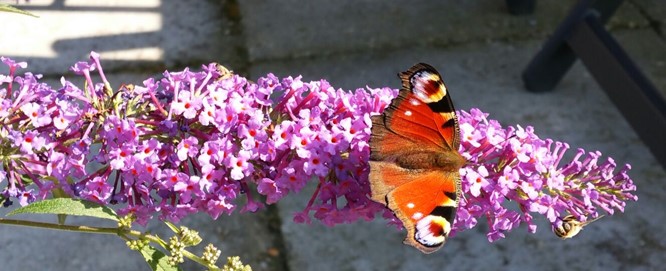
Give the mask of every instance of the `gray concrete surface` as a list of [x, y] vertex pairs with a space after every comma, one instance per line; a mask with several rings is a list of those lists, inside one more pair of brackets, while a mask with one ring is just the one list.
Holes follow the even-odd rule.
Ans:
[[[666, 196], [666, 173], [582, 65], [577, 63], [553, 92], [534, 94], [524, 91], [519, 77], [522, 70], [574, 1], [539, 0], [535, 15], [515, 17], [508, 15], [502, 1], [479, 0], [467, 1], [351, 1], [187, 1], [89, 1], [33, 1], [21, 6], [43, 17], [39, 19], [1, 13], [0, 54], [29, 61], [32, 71], [46, 74], [50, 81], [92, 50], [99, 51], [109, 66], [113, 83], [135, 83], [166, 68], [173, 69], [217, 61], [253, 79], [271, 72], [281, 76], [302, 74], [306, 80], [328, 79], [333, 86], [349, 89], [386, 86], [398, 87], [396, 73], [419, 61], [430, 63], [442, 72], [458, 109], [480, 108], [505, 125], [533, 125], [540, 136], [564, 141], [587, 150], [598, 150], [622, 164], [632, 163], [631, 175], [638, 186], [639, 201], [628, 205], [625, 213], [606, 218], [591, 225], [575, 238], [563, 242], [555, 237], [541, 219], [537, 234], [527, 234], [525, 227], [514, 230], [504, 239], [491, 244], [486, 241], [484, 223], [451, 239], [439, 253], [425, 255], [400, 243], [405, 234], [386, 225], [382, 219], [333, 227], [293, 224], [291, 215], [306, 205], [310, 190], [288, 197], [273, 208], [257, 214], [237, 214], [211, 221], [202, 215], [185, 221], [223, 249], [223, 255], [238, 255], [257, 270], [664, 270], [666, 263], [666, 214], [661, 200]], [[122, 241], [112, 236], [98, 236], [1, 226], [0, 234], [2, 270], [144, 270], [140, 255], [128, 251]], [[660, 89], [666, 91], [666, 2], [659, 0], [627, 0], [609, 25], [614, 35]], [[164, 230], [151, 225], [151, 230], [159, 232]]]

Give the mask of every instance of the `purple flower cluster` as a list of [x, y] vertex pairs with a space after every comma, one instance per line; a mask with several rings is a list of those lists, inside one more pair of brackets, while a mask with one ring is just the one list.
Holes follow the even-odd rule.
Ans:
[[460, 170], [464, 196], [461, 201], [453, 231], [459, 231], [474, 227], [477, 223], [477, 219], [485, 216], [490, 227], [487, 237], [490, 242], [504, 237], [504, 233], [525, 222], [530, 232], [537, 231], [531, 213], [543, 214], [548, 220], [554, 229], [562, 225], [562, 220], [568, 215], [573, 215], [580, 223], [599, 216], [598, 207], [610, 215], [616, 210], [624, 211], [625, 201], [638, 199], [630, 192], [637, 190], [627, 173], [631, 166], [626, 165], [616, 173], [614, 159], [608, 158], [606, 162], [600, 163], [601, 154], [597, 152], [586, 153], [580, 148], [572, 160], [560, 167], [565, 152], [570, 148], [567, 144], [548, 139], [544, 140], [535, 135], [532, 127], [523, 128], [519, 126], [503, 128], [497, 121], [487, 119], [487, 114], [473, 108], [470, 112], [460, 111], [459, 116], [461, 135], [461, 153], [468, 160], [468, 164]]
[[[368, 199], [369, 187], [367, 178], [371, 116], [383, 110], [397, 93], [390, 88], [351, 91], [335, 90], [325, 81], [303, 82], [300, 77], [279, 79], [270, 74], [254, 83], [211, 64], [199, 71], [165, 72], [161, 80], [147, 79], [141, 85], [124, 85], [114, 92], [103, 73], [98, 54], [92, 52], [90, 62], [78, 62], [71, 70], [85, 78], [86, 85], [82, 90], [63, 78], [61, 88], [55, 90], [37, 81], [38, 77], [27, 72], [23, 77], [14, 75], [16, 68], [26, 66], [2, 59], [10, 68], [9, 76], [2, 76], [2, 115], [2, 167], [1, 178], [8, 179], [8, 187], [1, 193], [6, 205], [17, 197], [22, 205], [47, 197], [53, 193], [62, 193], [103, 204], [120, 204], [119, 214], [133, 213], [142, 225], [158, 213], [160, 219], [176, 222], [190, 213], [206, 212], [215, 219], [222, 213], [230, 214], [239, 204], [239, 196], [246, 199], [242, 211], [255, 211], [263, 205], [254, 191], [264, 196], [267, 204], [275, 203], [290, 192], [298, 192], [310, 181], [317, 182], [317, 188], [304, 210], [295, 216], [297, 222], [309, 222], [310, 214], [328, 225], [373, 218], [377, 212], [385, 212], [385, 207]], [[93, 71], [97, 71], [102, 83], [93, 82]], [[85, 167], [89, 164], [100, 165], [93, 171]], [[37, 190], [29, 188], [36, 183]]]
[[[71, 69], [86, 80], [81, 89], [63, 77], [57, 90], [39, 81], [40, 76], [29, 73], [18, 76], [15, 72], [27, 64], [0, 58], [9, 68], [8, 75], [0, 75], [0, 162], [0, 200], [6, 207], [16, 200], [22, 205], [54, 196], [69, 196], [117, 206], [120, 214], [133, 214], [142, 225], [154, 217], [175, 222], [192, 213], [205, 212], [214, 218], [231, 213], [241, 205], [241, 211], [255, 211], [264, 205], [276, 203], [288, 194], [302, 190], [309, 181], [317, 185], [305, 208], [294, 216], [295, 222], [310, 223], [311, 216], [329, 226], [361, 219], [371, 220], [379, 213], [393, 222], [397, 221], [386, 207], [369, 199], [368, 165], [371, 116], [380, 114], [397, 94], [397, 90], [387, 88], [346, 91], [335, 89], [325, 81], [303, 82], [300, 77], [279, 79], [270, 74], [254, 83], [214, 64], [203, 66], [201, 71], [164, 72], [162, 79], [147, 79], [140, 85], [123, 85], [113, 91], [102, 70], [98, 54], [91, 53], [90, 61], [77, 63]], [[612, 159], [598, 166], [599, 153], [590, 153], [580, 162], [583, 152], [579, 151], [573, 161], [562, 167], [558, 166], [568, 145], [539, 139], [530, 128], [504, 128], [474, 108], [470, 113], [460, 111], [459, 118], [462, 137], [461, 152], [470, 162], [461, 170], [463, 193], [454, 230], [461, 230], [475, 226], [479, 217], [486, 216], [491, 227], [490, 241], [503, 237], [503, 233], [525, 221], [534, 232], [531, 213], [544, 214], [554, 226], [561, 225], [564, 216], [571, 213], [581, 221], [598, 216], [597, 206], [612, 214], [614, 209], [623, 210], [624, 201], [637, 199], [629, 192], [636, 189], [626, 173], [628, 166], [616, 173]], [[510, 200], [520, 211], [506, 209]]]

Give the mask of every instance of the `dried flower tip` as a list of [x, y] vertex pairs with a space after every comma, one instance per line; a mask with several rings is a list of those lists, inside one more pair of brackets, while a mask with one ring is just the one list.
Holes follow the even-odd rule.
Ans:
[[131, 240], [126, 242], [127, 246], [132, 250], [140, 250], [149, 243], [149, 240], [145, 239], [138, 239], [136, 240]]
[[198, 231], [192, 230], [186, 227], [182, 226], [180, 227], [179, 233], [181, 242], [186, 246], [195, 246], [199, 244], [202, 240], [202, 239], [199, 234]]
[[233, 76], [233, 72], [222, 65], [218, 63], [214, 63], [217, 71], [220, 73], [220, 77], [215, 81], [221, 81], [230, 77]]
[[562, 220], [562, 225], [553, 228], [554, 233], [563, 240], [571, 238], [577, 235], [583, 228], [585, 226], [603, 217], [603, 215], [589, 221], [583, 222], [578, 221], [576, 217], [572, 215], [566, 215]]
[[176, 266], [179, 264], [184, 262], [184, 258], [182, 254], [182, 253], [180, 254], [176, 254], [172, 255], [167, 258], [167, 263], [172, 266]]
[[227, 264], [224, 265], [222, 269], [224, 271], [250, 271], [252, 270], [250, 266], [249, 265], [245, 265], [240, 261], [240, 257], [237, 256], [227, 257]]
[[212, 244], [208, 244], [204, 249], [203, 256], [202, 254], [202, 259], [208, 263], [210, 265], [215, 265], [215, 264], [219, 258], [221, 251]]
[[176, 252], [184, 250], [185, 246], [184, 245], [179, 239], [177, 236], [172, 236], [169, 240], [169, 251], [173, 253], [174, 252]]
[[126, 242], [126, 245], [132, 250], [138, 250], [140, 249], [137, 243], [137, 240], [130, 240]]
[[130, 229], [132, 225], [132, 224], [136, 219], [136, 217], [132, 214], [128, 214], [128, 215], [121, 217], [118, 222], [118, 227], [124, 229]]
[[173, 266], [175, 266], [179, 264], [184, 262], [183, 253], [185, 246], [183, 242], [181, 242], [177, 236], [173, 236], [169, 239], [169, 243], [168, 247], [169, 251], [172, 255], [168, 257], [168, 263]]

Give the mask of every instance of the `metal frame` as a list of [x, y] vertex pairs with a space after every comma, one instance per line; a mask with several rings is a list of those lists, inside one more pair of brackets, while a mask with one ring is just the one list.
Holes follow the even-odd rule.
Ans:
[[660, 163], [666, 168], [666, 102], [661, 94], [605, 28], [604, 25], [624, 0], [580, 0], [567, 17], [560, 25], [551, 38], [547, 40], [540, 52], [534, 57], [521, 76], [527, 89], [533, 92], [551, 91], [576, 60], [580, 59], [607, 94]]

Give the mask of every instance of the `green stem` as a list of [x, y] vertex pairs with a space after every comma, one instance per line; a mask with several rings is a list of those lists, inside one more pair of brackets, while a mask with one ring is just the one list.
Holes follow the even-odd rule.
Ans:
[[200, 257], [186, 250], [183, 251], [183, 256], [187, 257], [189, 259], [209, 268], [209, 270], [222, 270], [214, 266], [210, 265]]

